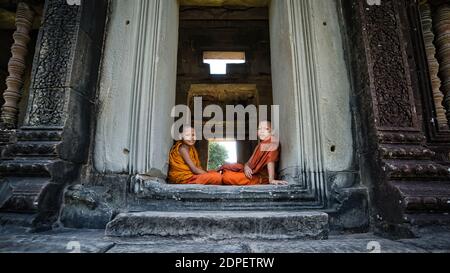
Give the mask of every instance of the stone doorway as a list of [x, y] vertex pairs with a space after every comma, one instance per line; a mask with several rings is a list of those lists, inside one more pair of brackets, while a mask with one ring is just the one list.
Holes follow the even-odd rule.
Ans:
[[[195, 84], [228, 84], [232, 83], [256, 84], [261, 105], [280, 105], [280, 119], [286, 122], [279, 128], [283, 152], [280, 165], [280, 176], [291, 182], [308, 201], [301, 197], [294, 199], [296, 207], [321, 208], [328, 206], [328, 190], [332, 187], [351, 187], [358, 178], [354, 163], [354, 149], [350, 103], [350, 83], [344, 57], [343, 44], [338, 15], [338, 3], [332, 0], [272, 1], [256, 6], [246, 6], [232, 10], [222, 5], [217, 6], [204, 18], [212, 20], [211, 28], [218, 30], [231, 29], [228, 33], [223, 31], [214, 33], [222, 43], [214, 44], [214, 40], [194, 27], [198, 26], [197, 20], [206, 8], [190, 5], [180, 5], [178, 1], [138, 1], [129, 2], [112, 1], [112, 15], [107, 32], [99, 98], [101, 102], [95, 140], [94, 167], [99, 173], [128, 174], [134, 178], [139, 174], [149, 174], [153, 177], [164, 179], [168, 169], [168, 153], [173, 143], [170, 128], [173, 122], [171, 111], [175, 104], [185, 104], [191, 86]], [[265, 60], [266, 64], [253, 66], [248, 64], [230, 65], [228, 77], [218, 76], [210, 77], [208, 65], [201, 63], [204, 51], [244, 51], [248, 59]], [[234, 36], [232, 30], [239, 26], [239, 22], [230, 23], [234, 17], [238, 22], [249, 9], [254, 12], [245, 18], [252, 18], [254, 28], [263, 25], [262, 31], [256, 36], [265, 38], [250, 45], [238, 46], [242, 37]], [[190, 31], [199, 37], [197, 44], [188, 39]], [[180, 48], [194, 53], [180, 54]], [[235, 38], [224, 42], [226, 36]]]

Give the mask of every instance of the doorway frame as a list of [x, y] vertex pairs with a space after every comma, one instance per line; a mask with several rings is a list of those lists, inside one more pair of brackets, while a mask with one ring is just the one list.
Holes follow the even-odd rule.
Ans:
[[[300, 186], [314, 198], [317, 208], [327, 207], [328, 188], [324, 157], [322, 130], [320, 123], [320, 114], [318, 94], [317, 56], [315, 48], [317, 44], [315, 29], [312, 25], [313, 15], [312, 0], [297, 1], [293, 0], [271, 1], [269, 8], [270, 42], [271, 52], [273, 97], [275, 105], [282, 105], [284, 110], [280, 114], [280, 120], [292, 120], [292, 126], [281, 126], [280, 138], [283, 149], [280, 167], [280, 177]], [[132, 61], [133, 75], [131, 90], [132, 103], [130, 108], [129, 131], [127, 154], [127, 169], [130, 175], [149, 174], [163, 178], [168, 168], [168, 153], [172, 144], [170, 125], [173, 121], [170, 114], [171, 109], [175, 104], [178, 37], [178, 18], [179, 6], [177, 0], [156, 0], [151, 2], [144, 0], [134, 0], [138, 23], [134, 25], [134, 45]]]

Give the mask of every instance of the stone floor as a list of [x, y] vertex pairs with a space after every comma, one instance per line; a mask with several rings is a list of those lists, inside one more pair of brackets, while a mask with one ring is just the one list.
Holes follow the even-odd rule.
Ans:
[[89, 253], [367, 253], [371, 252], [392, 253], [450, 253], [450, 232], [431, 232], [425, 233], [418, 239], [389, 240], [370, 234], [365, 234], [330, 236], [329, 240], [318, 241], [284, 240], [277, 241], [259, 240], [222, 240], [218, 241], [194, 239], [158, 238], [153, 237], [137, 238], [115, 238], [105, 237], [103, 230], [84, 230], [62, 229], [41, 233], [30, 233], [23, 229], [10, 227], [0, 227], [0, 253]]

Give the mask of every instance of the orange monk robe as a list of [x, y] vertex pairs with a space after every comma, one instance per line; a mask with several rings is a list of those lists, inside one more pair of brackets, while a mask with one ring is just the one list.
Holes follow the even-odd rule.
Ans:
[[247, 164], [253, 171], [252, 179], [247, 178], [244, 172], [244, 165], [240, 164], [231, 164], [222, 166], [223, 174], [223, 185], [240, 186], [258, 185], [265, 184], [269, 184], [269, 178], [267, 169], [267, 165], [272, 162], [275, 163], [279, 161], [280, 150], [278, 142], [271, 142], [271, 139], [264, 141], [259, 143], [255, 149], [253, 154]]
[[[178, 184], [192, 184], [215, 185], [222, 185], [222, 175], [217, 172], [209, 172], [204, 174], [196, 175], [194, 174], [184, 160], [179, 152], [180, 147], [183, 143], [182, 141], [178, 141], [172, 148], [169, 155], [169, 172], [168, 179], [171, 183]], [[191, 159], [196, 166], [200, 168], [201, 166], [197, 151], [194, 146], [189, 146], [189, 154]]]

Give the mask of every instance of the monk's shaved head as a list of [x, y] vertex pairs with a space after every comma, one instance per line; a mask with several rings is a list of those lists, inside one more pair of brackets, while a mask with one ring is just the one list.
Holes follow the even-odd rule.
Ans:
[[180, 139], [186, 144], [191, 146], [195, 144], [196, 140], [196, 133], [194, 128], [188, 125], [184, 126], [183, 125], [182, 132], [180, 135]]
[[272, 123], [269, 121], [262, 121], [259, 123], [258, 130], [258, 135], [259, 139], [264, 141], [272, 136]]
[[192, 126], [188, 125], [184, 126], [182, 128], [182, 134], [186, 133], [190, 132], [189, 133], [193, 131], [194, 130], [195, 130]]
[[259, 124], [260, 126], [264, 126], [272, 128], [272, 122], [267, 120], [262, 120], [264, 121], [260, 121]]

